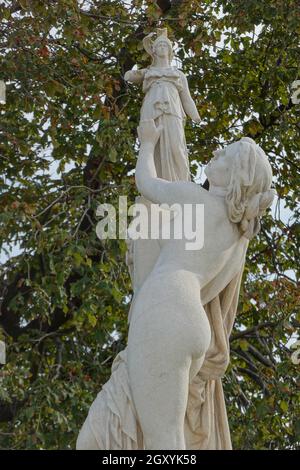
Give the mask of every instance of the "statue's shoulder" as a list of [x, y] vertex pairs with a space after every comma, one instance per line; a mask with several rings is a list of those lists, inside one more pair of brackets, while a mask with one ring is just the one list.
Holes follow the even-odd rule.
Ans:
[[176, 68], [178, 75], [180, 78], [184, 86], [185, 83], [186, 85], [187, 79], [186, 74], [180, 69]]

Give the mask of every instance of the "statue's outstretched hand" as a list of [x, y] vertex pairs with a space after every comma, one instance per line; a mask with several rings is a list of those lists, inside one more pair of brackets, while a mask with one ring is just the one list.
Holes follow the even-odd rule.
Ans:
[[148, 119], [150, 120], [144, 120], [140, 122], [140, 124], [137, 129], [138, 135], [141, 145], [146, 143], [150, 143], [154, 145], [155, 146], [159, 138], [163, 128], [163, 126], [160, 126], [156, 127], [156, 126], [153, 119]]

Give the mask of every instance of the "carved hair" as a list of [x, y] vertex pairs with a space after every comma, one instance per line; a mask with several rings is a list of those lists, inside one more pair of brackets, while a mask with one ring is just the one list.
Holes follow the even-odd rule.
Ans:
[[231, 222], [238, 223], [242, 234], [247, 238], [250, 239], [258, 233], [260, 229], [260, 225], [259, 218], [263, 215], [267, 208], [271, 205], [275, 195], [275, 191], [270, 188], [272, 181], [272, 172], [270, 164], [264, 152], [251, 138], [246, 137], [232, 145], [236, 147], [236, 151], [233, 155], [233, 168], [226, 198], [228, 209], [228, 215]]

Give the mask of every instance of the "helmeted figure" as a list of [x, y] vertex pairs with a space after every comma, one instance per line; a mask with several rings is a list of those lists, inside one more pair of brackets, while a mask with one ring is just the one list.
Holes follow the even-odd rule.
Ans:
[[152, 33], [145, 37], [143, 41], [144, 48], [152, 58], [152, 63], [148, 68], [128, 71], [125, 75], [125, 80], [135, 83], [142, 83], [142, 88], [145, 95], [141, 110], [140, 121], [154, 119], [155, 123], [163, 126], [163, 131], [155, 149], [155, 163], [158, 176], [171, 181], [190, 180], [189, 162], [184, 130], [187, 115], [196, 122], [201, 121], [194, 102], [190, 94], [187, 80], [183, 72], [176, 67], [171, 65], [173, 54], [172, 43], [168, 38], [166, 29], [158, 30], [156, 38], [153, 42], [153, 36], [157, 33]]

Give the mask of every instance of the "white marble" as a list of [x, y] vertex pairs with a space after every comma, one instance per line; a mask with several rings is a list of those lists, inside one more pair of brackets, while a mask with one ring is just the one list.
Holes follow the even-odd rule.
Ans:
[[155, 149], [155, 162], [158, 176], [171, 181], [190, 179], [189, 163], [184, 130], [187, 115], [196, 122], [200, 122], [200, 117], [190, 93], [188, 84], [185, 74], [175, 66], [171, 66], [173, 54], [172, 44], [167, 36], [167, 30], [158, 30], [157, 38], [153, 40], [153, 32], [144, 39], [143, 43], [146, 50], [152, 58], [152, 63], [148, 68], [128, 71], [124, 77], [126, 81], [138, 84], [142, 84], [142, 88], [145, 95], [142, 106], [140, 120], [154, 119], [156, 125], [163, 125], [163, 129]]
[[[200, 204], [204, 204], [204, 247], [199, 250], [187, 251], [185, 238], [178, 240], [138, 240], [131, 245], [127, 258], [134, 286], [134, 295], [129, 314], [129, 331], [127, 347], [116, 358], [113, 364], [111, 377], [95, 399], [77, 440], [77, 449], [231, 449], [231, 442], [221, 381], [229, 362], [229, 337], [236, 313], [241, 279], [249, 240], [260, 230], [259, 219], [271, 204], [274, 196], [271, 167], [264, 152], [252, 139], [244, 138], [215, 152], [205, 171], [210, 184], [209, 191], [189, 181], [187, 173], [180, 179], [170, 177], [178, 171], [174, 153], [159, 154], [160, 168], [157, 159], [157, 146], [165, 132], [165, 126], [170, 126], [168, 132], [173, 132], [172, 121], [154, 116], [153, 101], [150, 94], [144, 103], [143, 117], [138, 128], [140, 148], [136, 169], [136, 185], [145, 204]], [[171, 46], [163, 37], [152, 44], [147, 38], [146, 45], [161, 66], [167, 55], [171, 57]], [[163, 159], [169, 159], [170, 167], [169, 182], [158, 169], [164, 168]], [[180, 159], [181, 169], [176, 176], [185, 168], [185, 160]]]
[[5, 104], [6, 102], [6, 85], [4, 81], [2, 80], [0, 80], [0, 104]]

